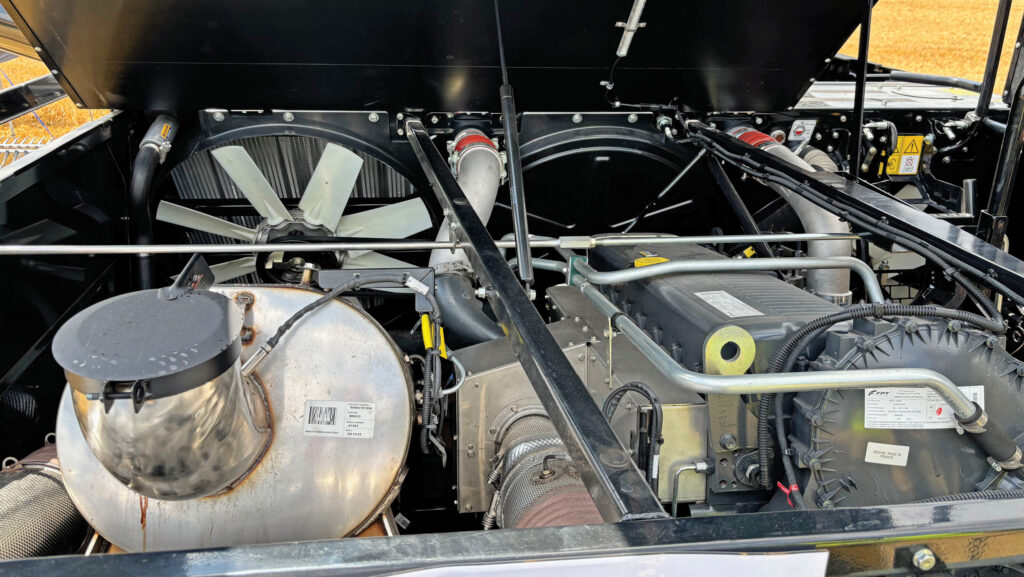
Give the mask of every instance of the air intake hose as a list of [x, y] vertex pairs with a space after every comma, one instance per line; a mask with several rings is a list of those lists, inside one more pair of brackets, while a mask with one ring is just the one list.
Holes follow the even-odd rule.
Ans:
[[0, 471], [0, 559], [6, 560], [49, 555], [67, 554], [75, 551], [83, 542], [88, 526], [71, 500], [64, 486], [62, 475], [57, 464], [56, 445], [49, 445], [36, 451], [17, 464]]
[[[436, 272], [435, 282], [437, 295], [445, 325], [447, 342], [455, 349], [502, 337], [503, 333], [498, 325], [484, 312], [482, 302], [475, 297], [475, 290], [469, 273], [471, 268], [463, 250], [438, 249], [431, 252], [429, 264]], [[452, 151], [455, 171], [459, 185], [482, 222], [486, 225], [493, 209], [502, 175], [502, 160], [493, 142], [481, 131], [474, 129], [467, 129], [456, 135]], [[442, 223], [436, 240], [447, 242], [450, 238], [449, 221], [447, 217]]]

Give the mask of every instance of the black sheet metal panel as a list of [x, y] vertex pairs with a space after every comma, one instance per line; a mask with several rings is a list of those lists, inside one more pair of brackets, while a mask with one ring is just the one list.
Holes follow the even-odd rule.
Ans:
[[537, 310], [530, 301], [456, 181], [449, 167], [419, 120], [411, 119], [404, 124], [407, 135], [433, 191], [452, 222], [452, 235], [466, 245], [466, 253], [481, 282], [492, 293], [488, 299], [515, 353], [604, 520], [612, 522], [668, 516], [631, 458], [623, 448], [585, 386], [562, 352]]
[[701, 125], [693, 125], [693, 130], [708, 137], [731, 153], [745, 155], [755, 162], [772, 167], [811, 186], [817, 193], [845, 202], [875, 218], [884, 218], [890, 226], [914, 235], [920, 240], [983, 271], [991, 271], [999, 281], [1018, 293], [1024, 292], [1024, 262], [977, 237], [951, 224], [919, 210], [901, 200], [851, 178], [847, 175], [824, 172], [809, 173], [778, 159], [774, 156], [717, 130]]
[[[500, 78], [492, 1], [488, 0], [376, 0], [257, 2], [245, 0], [0, 0], [48, 65], [59, 70], [66, 90], [87, 107], [144, 110], [223, 108], [362, 109], [497, 110]], [[781, 110], [792, 104], [855, 28], [863, 7], [847, 0], [724, 0], [717, 2], [659, 1], [648, 2], [630, 51], [615, 72], [616, 93], [625, 101], [667, 102], [674, 97], [700, 110]], [[601, 82], [607, 78], [622, 32], [614, 23], [626, 20], [632, 3], [621, 0], [516, 0], [501, 13], [510, 76], [520, 110], [608, 110]]]
[[4, 124], [23, 115], [27, 114], [56, 101], [64, 97], [65, 93], [53, 76], [48, 74], [11, 87], [5, 90], [0, 91], [0, 124]]
[[[457, 535], [436, 533], [367, 539], [350, 539], [222, 548], [198, 551], [50, 557], [0, 563], [0, 574], [23, 577], [141, 575], [152, 577], [189, 575], [218, 576], [308, 575], [353, 576], [390, 575], [422, 568], [501, 563], [645, 553], [788, 551], [825, 547], [830, 548], [830, 574], [882, 574], [899, 562], [891, 553], [898, 540], [907, 545], [926, 543], [942, 554], [946, 564], [984, 566], [1021, 558], [1020, 548], [1011, 543], [1019, 534], [1004, 534], [1003, 546], [998, 546], [999, 532], [1024, 530], [1024, 499], [809, 511], [794, 511], [637, 521], [629, 523], [509, 530], [465, 532]], [[880, 547], [869, 556], [857, 545], [876, 542]], [[901, 566], [902, 574], [916, 574], [908, 563]], [[942, 547], [951, 538], [950, 547]]]

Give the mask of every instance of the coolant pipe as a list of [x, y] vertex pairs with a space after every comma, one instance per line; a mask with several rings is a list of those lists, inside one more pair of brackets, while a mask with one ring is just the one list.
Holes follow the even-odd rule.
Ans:
[[[850, 227], [837, 216], [777, 183], [767, 185], [778, 194], [791, 206], [801, 222], [805, 231], [809, 233], [823, 233], [850, 234]], [[843, 269], [815, 270], [808, 273], [808, 288], [818, 295], [837, 304], [848, 304], [851, 298], [849, 270]], [[749, 127], [737, 127], [728, 133], [748, 144], [759, 148], [797, 167], [810, 172], [816, 169], [790, 150], [767, 135]], [[851, 244], [847, 241], [810, 241], [808, 245], [808, 251], [811, 257], [848, 257], [852, 253]]]
[[[497, 323], [484, 313], [482, 300], [476, 298], [472, 279], [468, 274], [470, 267], [464, 249], [436, 249], [431, 252], [429, 264], [435, 271], [436, 294], [444, 321], [450, 347], [459, 348], [502, 337], [503, 333]], [[493, 142], [481, 131], [467, 128], [454, 138], [452, 151], [455, 171], [459, 185], [482, 222], [486, 225], [491, 215], [502, 176], [502, 161]], [[442, 223], [435, 242], [450, 242], [450, 220], [447, 216]]]
[[624, 313], [581, 274], [573, 276], [573, 282], [603, 314], [612, 319], [613, 328], [625, 335], [658, 370], [672, 382], [684, 389], [701, 394], [770, 394], [837, 389], [852, 389], [870, 387], [902, 387], [921, 386], [931, 388], [949, 405], [959, 418], [966, 421], [976, 416], [977, 408], [954, 383], [944, 376], [932, 370], [913, 368], [836, 371], [819, 371], [799, 373], [775, 373], [732, 375], [711, 375], [693, 372], [680, 365], [660, 346], [653, 341], [629, 316]]
[[[166, 114], [160, 114], [152, 123], [142, 139], [139, 151], [134, 160], [129, 191], [130, 215], [133, 230], [132, 237], [133, 244], [146, 245], [153, 245], [153, 216], [151, 208], [151, 196], [153, 180], [158, 166], [163, 163], [178, 129], [178, 124], [175, 118]], [[135, 278], [138, 289], [147, 289], [153, 286], [151, 255], [147, 252], [141, 252], [135, 255]]]
[[798, 373], [773, 373], [734, 375], [708, 375], [691, 371], [680, 365], [629, 317], [580, 274], [573, 276], [573, 282], [603, 314], [609, 317], [612, 327], [626, 336], [655, 367], [673, 383], [686, 390], [701, 394], [778, 394], [835, 389], [862, 389], [868, 387], [927, 387], [937, 393], [952, 409], [960, 426], [999, 467], [1019, 477], [1024, 477], [1024, 468], [1022, 451], [1011, 437], [991, 419], [987, 412], [971, 400], [950, 380], [936, 371], [916, 368], [872, 369], [837, 371], [814, 371]]
[[792, 257], [672, 261], [640, 267], [611, 271], [597, 271], [581, 260], [575, 263], [576, 270], [587, 282], [597, 285], [610, 285], [672, 274], [687, 273], [722, 273], [756, 271], [798, 270], [802, 269], [813, 270], [843, 269], [855, 271], [864, 283], [866, 296], [871, 303], [884, 304], [884, 295], [873, 270], [861, 260], [849, 256], [841, 257]]
[[[454, 170], [460, 187], [483, 224], [487, 224], [493, 210], [502, 175], [502, 160], [494, 144], [484, 133], [476, 129], [468, 129], [458, 133], [453, 142], [452, 155], [454, 159]], [[431, 253], [428, 265], [439, 273], [449, 272], [450, 267], [458, 265], [468, 269], [468, 260], [463, 250], [434, 249]], [[447, 243], [450, 239], [450, 219], [446, 216], [441, 225], [435, 241]]]

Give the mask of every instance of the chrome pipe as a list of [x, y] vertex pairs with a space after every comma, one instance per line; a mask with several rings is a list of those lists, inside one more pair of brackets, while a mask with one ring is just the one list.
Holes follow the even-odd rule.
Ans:
[[[345, 251], [426, 251], [440, 249], [457, 250], [463, 247], [459, 242], [419, 241], [347, 242], [332, 243], [244, 244], [192, 244], [136, 245], [65, 245], [0, 244], [0, 256], [41, 255], [158, 254], [190, 254], [197, 253], [244, 254], [286, 251], [320, 252]], [[666, 236], [569, 236], [557, 238], [546, 238], [531, 237], [530, 248], [565, 248], [586, 249], [601, 246], [617, 246], [641, 243], [648, 244], [702, 244], [739, 243], [763, 241], [774, 242], [797, 242], [819, 240], [850, 240], [860, 238], [856, 234], [844, 235], [800, 233], [793, 234], [739, 235], [682, 237]], [[498, 248], [515, 248], [514, 240], [502, 240], [494, 241]]]
[[672, 261], [635, 268], [603, 272], [596, 271], [586, 263], [580, 262], [576, 264], [576, 268], [591, 284], [602, 285], [615, 284], [671, 274], [688, 273], [724, 273], [746, 271], [767, 271], [808, 269], [812, 270], [829, 269], [848, 269], [857, 273], [863, 281], [868, 298], [872, 303], [881, 304], [885, 302], [883, 293], [872, 268], [860, 260], [853, 257], [781, 257], [775, 258], [729, 259]]
[[672, 382], [685, 389], [702, 394], [775, 394], [834, 389], [856, 389], [868, 387], [928, 387], [938, 394], [963, 421], [975, 415], [976, 407], [952, 381], [935, 371], [915, 368], [850, 370], [846, 371], [819, 371], [800, 373], [771, 373], [728, 376], [697, 373], [682, 367], [635, 323], [581, 274], [573, 276], [573, 283], [579, 285], [582, 292], [605, 315], [612, 319], [613, 326], [629, 339], [654, 366]]
[[[542, 259], [532, 259], [533, 268], [538, 269], [545, 270], [567, 274], [568, 267], [567, 263], [558, 260]], [[514, 268], [518, 265], [518, 258], [513, 258], [508, 261], [509, 267]]]

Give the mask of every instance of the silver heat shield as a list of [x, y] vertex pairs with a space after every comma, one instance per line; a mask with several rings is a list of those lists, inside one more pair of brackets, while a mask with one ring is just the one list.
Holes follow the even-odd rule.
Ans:
[[[200, 499], [164, 500], [144, 497], [121, 482], [95, 456], [80, 428], [75, 408], [80, 396], [67, 387], [60, 403], [57, 428], [60, 462], [69, 494], [88, 522], [103, 536], [126, 551], [187, 549], [343, 537], [357, 530], [390, 502], [400, 481], [411, 434], [413, 407], [411, 378], [399, 350], [376, 321], [346, 302], [335, 299], [301, 320], [264, 361], [253, 377], [264, 388], [273, 437], [268, 448], [253, 464], [250, 472], [230, 489]], [[243, 331], [254, 336], [242, 345], [241, 362], [246, 361], [291, 314], [318, 298], [322, 293], [298, 287], [223, 286], [212, 289], [238, 302], [249, 300]], [[233, 372], [194, 390], [198, 397], [189, 400], [191, 419], [181, 403], [171, 419], [153, 421], [154, 444], [172, 458], [189, 444], [219, 405], [242, 393]], [[197, 471], [204, 467], [203, 455], [186, 451], [188, 459], [184, 466]], [[160, 416], [159, 400], [147, 402], [138, 414]], [[86, 401], [91, 406], [103, 408], [99, 401]]]

